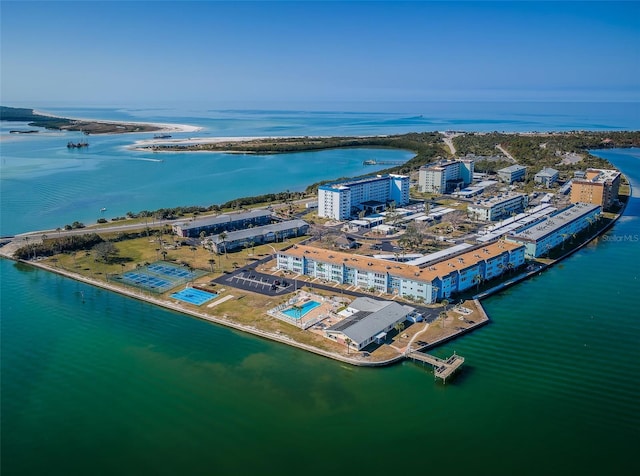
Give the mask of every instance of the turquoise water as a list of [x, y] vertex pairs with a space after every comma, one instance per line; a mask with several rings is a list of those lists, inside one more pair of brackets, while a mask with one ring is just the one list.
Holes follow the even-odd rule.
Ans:
[[290, 308], [282, 311], [282, 313], [294, 319], [300, 319], [309, 312], [319, 306], [320, 306], [320, 303], [313, 301], [309, 301], [301, 305], [299, 309]]
[[209, 293], [204, 291], [192, 288], [186, 288], [178, 292], [171, 294], [171, 297], [177, 299], [193, 304], [197, 305], [201, 305], [217, 297], [218, 295], [213, 293]]
[[[354, 368], [279, 344], [252, 337], [16, 263], [0, 259], [1, 410], [2, 414], [1, 463], [2, 475], [134, 475], [356, 474], [382, 474], [603, 475], [638, 474], [636, 449], [640, 436], [640, 321], [638, 317], [640, 277], [640, 150], [598, 151], [632, 177], [636, 192], [624, 216], [607, 234], [556, 267], [485, 302], [492, 323], [433, 352], [440, 357], [456, 351], [467, 359], [462, 372], [447, 385], [435, 383], [431, 374], [418, 364], [406, 363], [383, 369]], [[29, 216], [18, 220], [11, 216], [13, 204], [4, 200], [5, 183], [3, 178], [2, 221], [26, 227], [38, 222], [38, 211], [52, 196], [35, 194], [23, 209]], [[93, 198], [103, 203], [103, 193], [118, 195], [120, 180], [110, 176]], [[40, 191], [41, 176], [25, 177], [24, 185]], [[166, 179], [166, 193], [177, 193], [184, 184]], [[127, 168], [129, 158], [112, 162], [114, 169]], [[77, 207], [76, 213], [95, 209], [94, 202]], [[19, 154], [31, 156], [30, 146], [24, 145]]]

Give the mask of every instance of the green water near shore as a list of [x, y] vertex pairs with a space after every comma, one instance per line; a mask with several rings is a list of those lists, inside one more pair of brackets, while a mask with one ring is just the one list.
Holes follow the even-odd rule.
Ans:
[[[448, 385], [436, 384], [427, 369], [409, 362], [383, 369], [354, 368], [289, 347], [248, 336], [6, 260], [1, 260], [2, 475], [227, 474], [278, 474], [417, 473], [534, 475], [545, 474], [637, 474], [639, 468], [634, 452], [640, 437], [640, 321], [638, 312], [640, 283], [640, 200], [633, 197], [625, 215], [609, 233], [551, 270], [485, 301], [492, 323], [433, 352], [442, 357], [456, 351], [467, 359], [462, 372]], [[618, 166], [640, 178], [639, 159], [629, 156]]]

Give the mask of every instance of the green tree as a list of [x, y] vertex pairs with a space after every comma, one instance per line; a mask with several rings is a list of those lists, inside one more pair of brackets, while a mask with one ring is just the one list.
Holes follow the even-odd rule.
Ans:
[[346, 345], [347, 348], [347, 352], [349, 356], [350, 350], [350, 344], [354, 341], [348, 337], [346, 337], [344, 341]]
[[439, 318], [441, 322], [441, 327], [444, 327], [446, 322], [447, 316], [447, 312], [443, 311], [442, 310], [439, 314]]
[[227, 249], [225, 241], [228, 235], [224, 231], [218, 235], [221, 243], [224, 249], [225, 257], [227, 257]]
[[106, 263], [110, 262], [118, 254], [118, 250], [113, 243], [108, 241], [104, 241], [95, 245], [92, 249], [96, 260], [100, 260]]

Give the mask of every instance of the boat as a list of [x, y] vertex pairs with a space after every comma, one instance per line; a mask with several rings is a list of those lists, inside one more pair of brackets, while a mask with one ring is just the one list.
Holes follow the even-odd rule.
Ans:
[[85, 141], [76, 142], [70, 141], [67, 144], [67, 148], [71, 149], [76, 148], [84, 148], [89, 146], [89, 143]]
[[167, 134], [156, 134], [155, 136], [154, 134], [154, 139], [167, 139], [172, 137], [171, 135]]
[[100, 211], [103, 212], [107, 210], [107, 208], [103, 207], [103, 209], [102, 207]]

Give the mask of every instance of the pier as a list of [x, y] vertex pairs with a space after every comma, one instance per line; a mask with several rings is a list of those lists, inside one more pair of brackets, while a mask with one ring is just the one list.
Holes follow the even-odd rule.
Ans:
[[433, 365], [435, 379], [441, 378], [444, 383], [446, 383], [446, 379], [454, 373], [464, 362], [464, 358], [454, 353], [452, 356], [445, 360], [439, 358], [434, 356], [416, 351], [413, 351], [407, 354], [408, 359], [409, 358]]
[[402, 161], [381, 161], [373, 159], [369, 159], [371, 160], [365, 160], [362, 165], [402, 165], [406, 162]]

